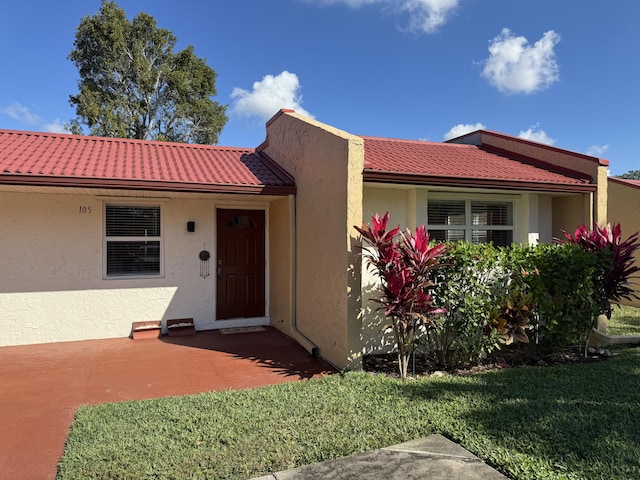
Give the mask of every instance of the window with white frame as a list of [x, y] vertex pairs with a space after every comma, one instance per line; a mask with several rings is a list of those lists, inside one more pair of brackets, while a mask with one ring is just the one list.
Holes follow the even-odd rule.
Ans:
[[105, 204], [105, 253], [106, 277], [139, 276], [159, 276], [161, 272], [161, 240], [160, 205], [139, 205]]
[[513, 242], [514, 223], [513, 218], [513, 202], [505, 201], [450, 200], [446, 199], [429, 199], [428, 204], [428, 220], [427, 227], [432, 239], [440, 241], [449, 241], [466, 240], [475, 243], [483, 243], [492, 242], [497, 246], [506, 246]]

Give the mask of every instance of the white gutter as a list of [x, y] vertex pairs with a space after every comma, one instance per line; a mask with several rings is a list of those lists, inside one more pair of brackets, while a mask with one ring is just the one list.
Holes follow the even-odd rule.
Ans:
[[297, 247], [296, 238], [296, 212], [295, 195], [291, 194], [289, 197], [289, 205], [291, 238], [290, 242], [291, 262], [290, 304], [291, 320], [291, 336], [308, 351], [312, 356], [319, 356], [319, 348], [297, 328], [297, 302], [296, 291], [297, 279], [296, 275], [297, 269], [297, 256], [296, 251]]

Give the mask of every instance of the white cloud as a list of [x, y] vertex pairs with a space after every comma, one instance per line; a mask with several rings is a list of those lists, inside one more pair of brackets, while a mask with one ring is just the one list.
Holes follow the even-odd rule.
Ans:
[[533, 93], [549, 86], [559, 79], [559, 70], [554, 49], [555, 45], [560, 41], [560, 35], [551, 30], [543, 34], [542, 38], [533, 45], [529, 45], [528, 40], [522, 36], [514, 36], [509, 29], [505, 28], [499, 35], [492, 40], [489, 46], [490, 57], [486, 60], [482, 74], [490, 83], [501, 91], [509, 93]]
[[292, 109], [301, 114], [314, 117], [301, 106], [302, 101], [301, 88], [297, 74], [284, 71], [277, 76], [267, 75], [260, 81], [254, 83], [251, 91], [236, 87], [232, 90], [231, 97], [234, 101], [232, 112], [242, 117], [257, 117], [266, 121], [281, 109]]
[[451, 128], [444, 136], [444, 141], [448, 140], [479, 130], [487, 129], [485, 125], [479, 122], [474, 124], [458, 124]]
[[400, 11], [409, 13], [409, 30], [415, 32], [434, 33], [443, 25], [447, 22], [458, 6], [458, 0], [404, 0], [396, 3], [398, 3], [397, 7]]
[[307, 3], [322, 6], [343, 4], [355, 9], [366, 5], [378, 4], [382, 5], [386, 9], [397, 12], [399, 14], [408, 14], [409, 17], [407, 29], [412, 32], [429, 33], [433, 33], [437, 31], [439, 27], [445, 24], [458, 7], [459, 0], [303, 0]]
[[377, 3], [384, 3], [385, 0], [302, 0], [306, 3], [313, 4], [321, 6], [330, 6], [338, 4], [344, 4], [352, 8], [358, 8], [364, 5], [372, 4]]
[[548, 136], [546, 132], [540, 129], [538, 124], [531, 126], [531, 127], [525, 131], [520, 131], [517, 137], [524, 139], [529, 140], [548, 145], [554, 145], [556, 140]]
[[44, 131], [52, 133], [69, 133], [69, 131], [65, 128], [64, 124], [61, 120], [57, 118], [52, 122], [43, 124]]
[[608, 150], [609, 146], [608, 144], [603, 146], [597, 145], [591, 146], [587, 151], [587, 155], [593, 156], [595, 157], [602, 158], [604, 154], [607, 150]]
[[40, 116], [29, 111], [29, 109], [18, 102], [15, 102], [9, 106], [2, 109], [2, 112], [14, 119], [25, 123], [29, 125], [37, 125], [40, 121]]

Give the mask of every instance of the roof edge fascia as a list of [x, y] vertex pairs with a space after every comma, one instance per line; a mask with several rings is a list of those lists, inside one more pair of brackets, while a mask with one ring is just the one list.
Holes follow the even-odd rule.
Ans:
[[0, 176], [0, 185], [11, 185], [55, 187], [97, 188], [110, 189], [155, 191], [162, 192], [218, 193], [223, 194], [238, 194], [277, 195], [286, 196], [297, 193], [295, 185], [274, 186], [264, 185], [203, 184], [196, 183], [111, 179], [82, 178], [74, 177], [46, 176], [24, 175], [5, 174]]
[[510, 159], [524, 163], [541, 169], [573, 178], [584, 180], [592, 181], [592, 178], [589, 174], [565, 167], [552, 164], [543, 160], [537, 159], [508, 150], [487, 144], [483, 144], [477, 147], [493, 154], [504, 156]]
[[461, 143], [455, 141], [475, 135], [479, 135], [483, 146], [482, 136], [484, 135], [517, 142], [535, 147], [560, 153], [582, 159], [596, 163], [600, 166], [609, 166], [609, 161], [605, 159], [549, 145], [525, 139], [515, 136], [491, 130], [480, 129], [445, 141], [445, 143]]
[[640, 181], [637, 183], [630, 181], [627, 179], [609, 176], [607, 181], [611, 181], [614, 183], [634, 188], [636, 188], [640, 189]]

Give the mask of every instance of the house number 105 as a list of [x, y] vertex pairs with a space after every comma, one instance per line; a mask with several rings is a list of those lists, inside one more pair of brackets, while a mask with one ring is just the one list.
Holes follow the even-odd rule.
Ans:
[[90, 214], [92, 210], [92, 207], [90, 206], [79, 206], [79, 213], [82, 214]]

